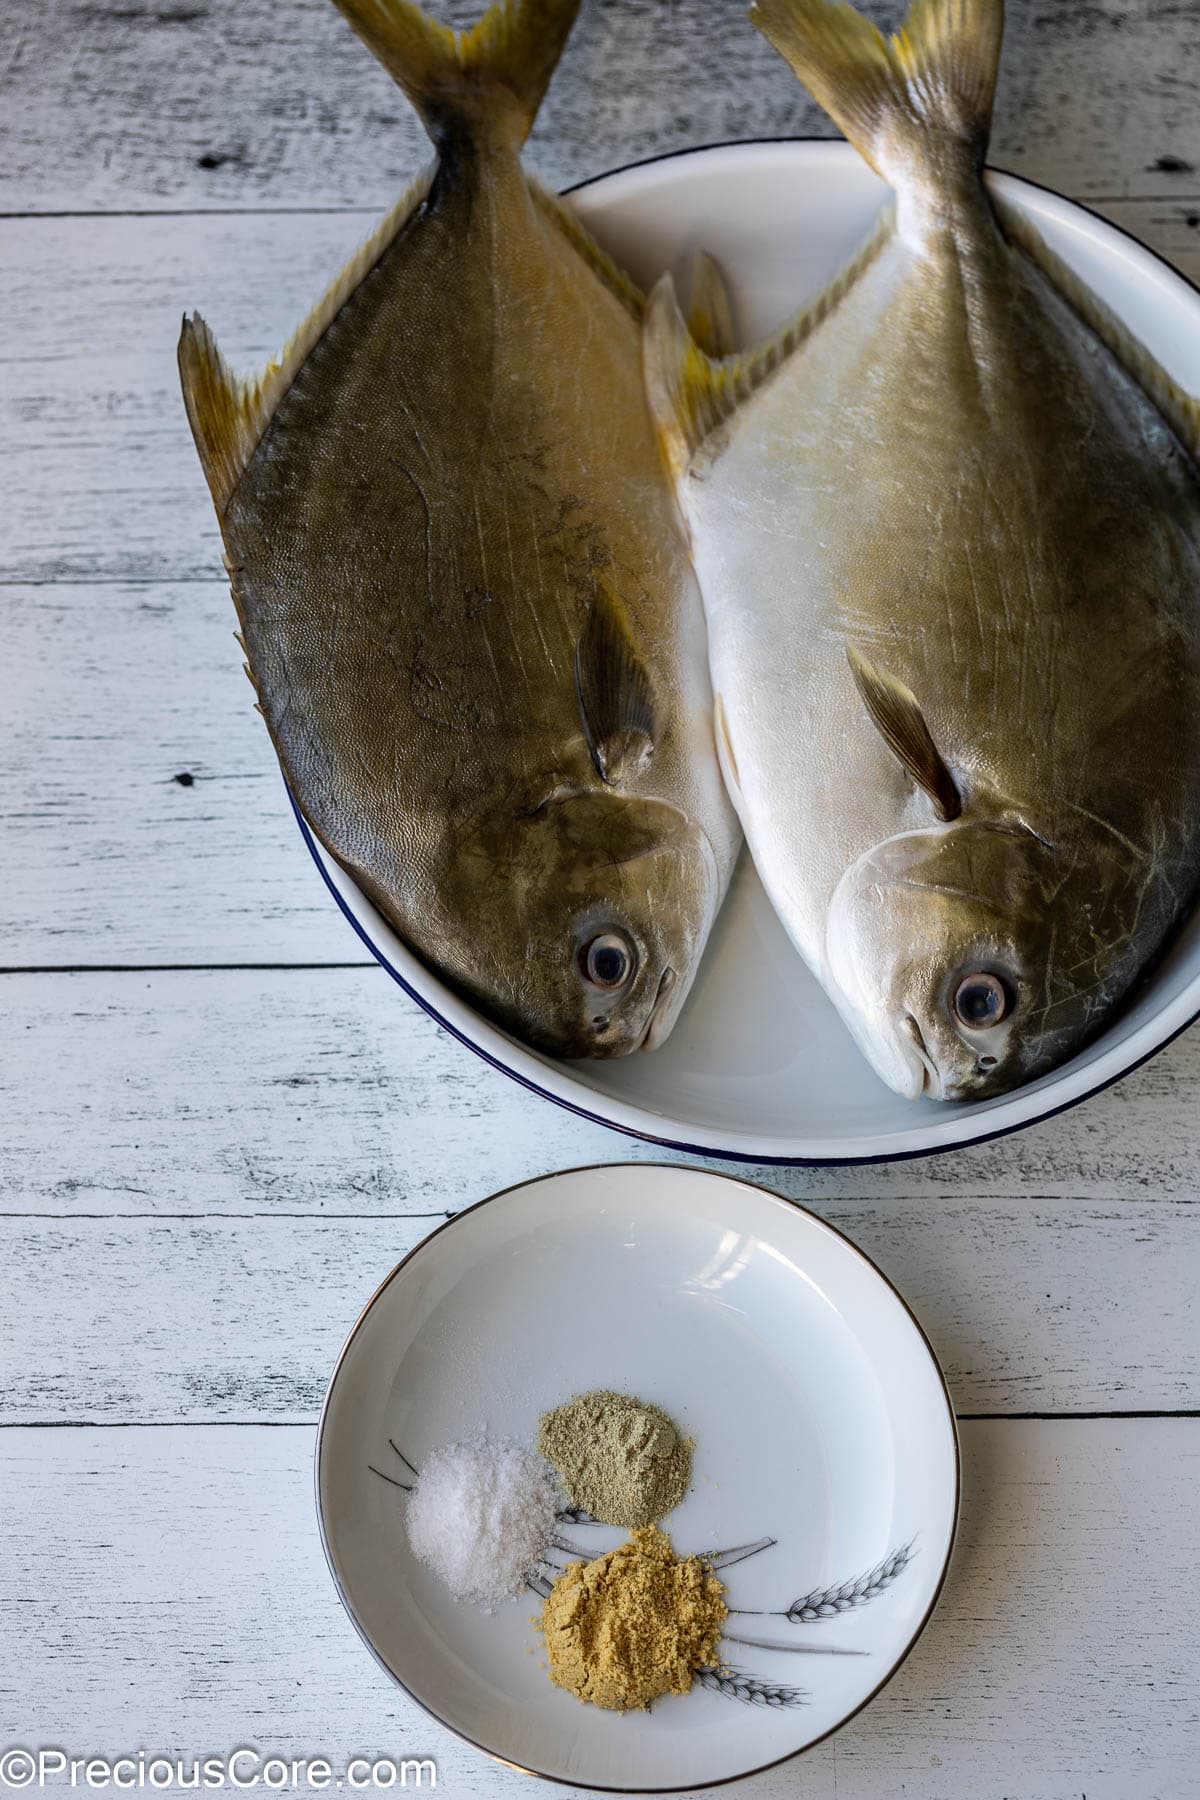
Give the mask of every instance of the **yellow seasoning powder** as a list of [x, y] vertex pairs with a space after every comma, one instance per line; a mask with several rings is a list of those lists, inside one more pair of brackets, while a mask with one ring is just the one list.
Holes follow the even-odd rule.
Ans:
[[564, 1570], [545, 1603], [541, 1620], [553, 1681], [582, 1700], [610, 1710], [646, 1709], [655, 1697], [688, 1691], [698, 1669], [719, 1666], [719, 1641], [727, 1614], [723, 1585], [700, 1557], [677, 1558], [667, 1535], [653, 1526], [634, 1531], [628, 1542], [590, 1562], [575, 1561]]

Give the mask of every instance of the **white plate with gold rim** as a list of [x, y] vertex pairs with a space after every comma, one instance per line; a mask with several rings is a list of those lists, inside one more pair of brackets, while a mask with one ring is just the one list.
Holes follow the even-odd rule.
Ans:
[[[369, 1649], [416, 1702], [464, 1740], [523, 1771], [582, 1787], [641, 1792], [681, 1791], [744, 1777], [808, 1748], [863, 1708], [906, 1656], [931, 1613], [947, 1569], [958, 1509], [959, 1465], [954, 1417], [935, 1356], [907, 1304], [863, 1254], [818, 1218], [764, 1189], [708, 1171], [642, 1163], [561, 1172], [506, 1191], [456, 1216], [414, 1249], [379, 1288], [350, 1334], [332, 1377], [316, 1441], [317, 1504], [326, 1556], [344, 1604]], [[534, 1443], [540, 1412], [596, 1387], [628, 1391], [662, 1406], [695, 1441], [692, 1490], [664, 1523], [680, 1553], [706, 1553], [775, 1540], [722, 1572], [731, 1609], [723, 1670], [643, 1713], [620, 1715], [586, 1706], [551, 1683], [533, 1618], [540, 1604], [531, 1592], [489, 1615], [458, 1601], [409, 1551], [404, 1523], [406, 1465], [482, 1427]], [[616, 1546], [625, 1534], [602, 1526], [565, 1524], [563, 1534], [588, 1557]]]
[[[865, 1162], [947, 1150], [1021, 1128], [1091, 1095], [1138, 1065], [1200, 1015], [1200, 921], [1196, 917], [1151, 979], [1094, 1042], [1064, 1065], [1015, 1093], [967, 1105], [904, 1100], [879, 1081], [780, 927], [748, 860], [743, 858], [689, 999], [669, 1040], [658, 1050], [613, 1061], [561, 1062], [527, 1048], [490, 1023], [427, 969], [305, 829], [320, 870], [354, 929], [399, 983], [454, 1034], [493, 1064], [550, 1099], [609, 1125], [675, 1149], [755, 1161]], [[605, 246], [646, 286], [702, 246], [715, 254], [730, 277], [740, 334], [747, 343], [765, 336], [826, 282], [861, 241], [888, 191], [850, 146], [836, 140], [743, 143], [684, 153], [608, 174], [573, 191], [571, 201]], [[992, 173], [995, 190], [1034, 220], [1044, 240], [1102, 296], [1186, 388], [1200, 392], [1200, 293], [1154, 254], [1088, 210], [1014, 176]]]

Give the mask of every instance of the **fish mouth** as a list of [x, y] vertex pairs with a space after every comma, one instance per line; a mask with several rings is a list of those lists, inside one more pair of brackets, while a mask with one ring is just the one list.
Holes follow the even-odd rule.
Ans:
[[655, 998], [641, 1038], [636, 1047], [639, 1051], [654, 1050], [659, 1046], [667, 1034], [667, 1016], [670, 1001], [678, 980], [677, 972], [668, 965], [662, 973]]
[[909, 1012], [904, 1015], [903, 1030], [907, 1040], [906, 1049], [910, 1046], [916, 1060], [909, 1059], [914, 1081], [920, 1080], [908, 1097], [919, 1098], [925, 1095], [935, 1098], [942, 1098], [943, 1084], [940, 1072], [926, 1045], [919, 1023], [913, 1013]]

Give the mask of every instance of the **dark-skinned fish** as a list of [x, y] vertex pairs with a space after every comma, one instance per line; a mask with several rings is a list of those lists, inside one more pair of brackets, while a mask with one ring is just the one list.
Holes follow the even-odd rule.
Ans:
[[741, 358], [712, 362], [689, 339], [666, 287], [654, 297], [647, 332], [648, 376], [688, 515], [709, 622], [719, 739], [751, 851], [779, 915], [883, 1078], [904, 1095], [978, 1100], [1047, 1072], [1096, 1034], [1171, 937], [1200, 879], [1200, 491], [1196, 405], [1015, 213], [1000, 209], [981, 179], [1002, 33], [1002, 0], [918, 0], [901, 35], [889, 42], [850, 6], [823, 0], [756, 0], [751, 17], [897, 196], [851, 266], [768, 345]]
[[565, 206], [524, 174], [519, 153], [575, 17], [579, 0], [510, 0], [460, 37], [404, 0], [339, 0], [340, 8], [418, 108], [437, 157], [335, 282], [275, 364], [256, 380], [236, 379], [198, 316], [185, 321], [179, 359], [189, 416], [220, 519], [249, 671], [290, 789], [316, 835], [426, 963], [503, 1027], [540, 1049], [564, 1056], [609, 1056], [662, 1042], [686, 997], [741, 840], [716, 764], [701, 604], [641, 380], [641, 299]]

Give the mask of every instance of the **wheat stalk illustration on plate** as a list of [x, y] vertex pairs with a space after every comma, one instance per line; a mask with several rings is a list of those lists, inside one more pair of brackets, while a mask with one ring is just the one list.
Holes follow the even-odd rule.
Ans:
[[739, 1701], [745, 1704], [773, 1708], [792, 1708], [805, 1705], [808, 1697], [804, 1689], [791, 1685], [772, 1683], [731, 1667], [702, 1669], [697, 1672], [696, 1681], [701, 1687]]
[[829, 1618], [839, 1617], [875, 1599], [901, 1574], [915, 1555], [915, 1539], [892, 1551], [868, 1572], [852, 1580], [822, 1589], [817, 1589], [799, 1598], [781, 1615], [793, 1623], [816, 1623]]
[[[729, 1618], [760, 1617], [781, 1618], [794, 1625], [812, 1625], [844, 1616], [881, 1596], [903, 1572], [917, 1554], [914, 1538], [902, 1543], [862, 1575], [804, 1593], [784, 1609], [730, 1609]], [[800, 1707], [808, 1703], [807, 1691], [793, 1684], [776, 1683], [724, 1663], [717, 1667], [697, 1670], [695, 1679], [700, 1687], [748, 1705], [775, 1709]], [[870, 1651], [822, 1643], [805, 1643], [764, 1639], [725, 1632], [721, 1641], [739, 1647], [799, 1654], [833, 1656], [868, 1656]], [[711, 1569], [722, 1572], [776, 1545], [777, 1539], [767, 1536], [753, 1542], [703, 1554]], [[536, 1596], [547, 1600], [564, 1566], [546, 1554], [529, 1574], [526, 1585]], [[589, 1560], [589, 1551], [555, 1532], [546, 1547], [574, 1559]], [[566, 1507], [557, 1514], [559, 1524], [586, 1526], [602, 1523], [581, 1508]], [[405, 1492], [411, 1492], [411, 1483], [401, 1481], [370, 1464], [369, 1471]], [[388, 1444], [415, 1480], [419, 1472], [390, 1437]]]

